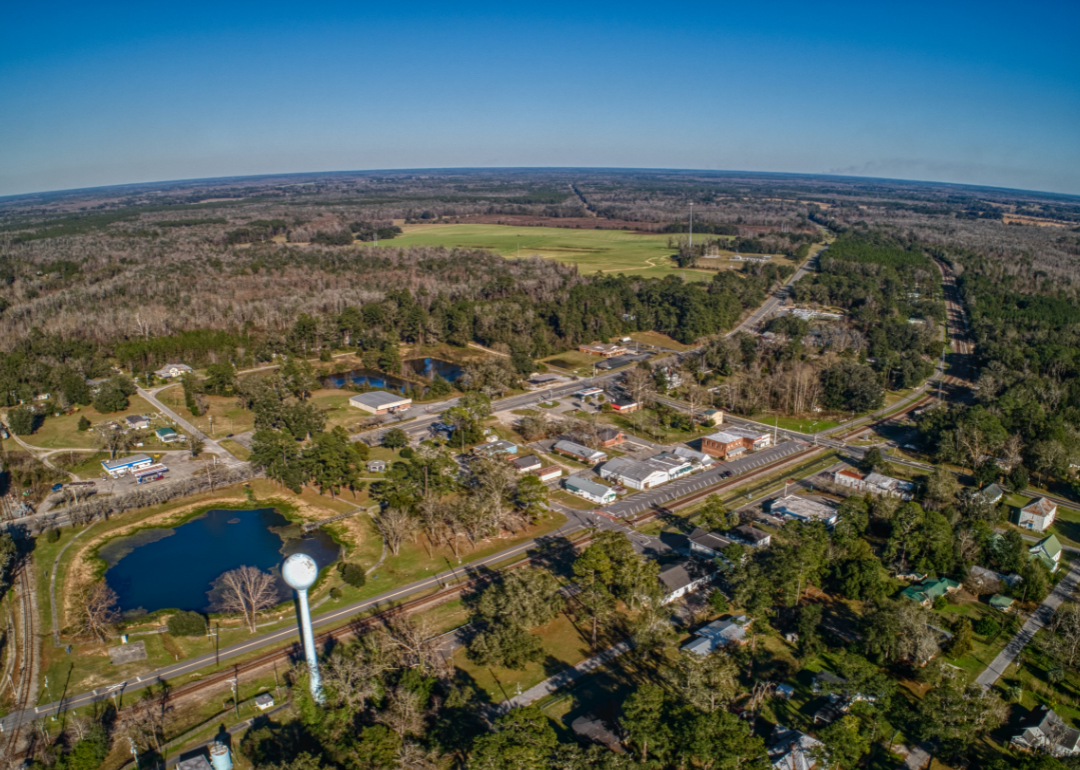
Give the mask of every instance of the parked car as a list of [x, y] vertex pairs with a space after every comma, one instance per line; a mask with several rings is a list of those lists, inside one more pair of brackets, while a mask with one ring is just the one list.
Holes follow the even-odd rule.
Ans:
[[63, 483], [57, 483], [52, 486], [51, 491], [54, 492], [60, 491], [63, 487]]

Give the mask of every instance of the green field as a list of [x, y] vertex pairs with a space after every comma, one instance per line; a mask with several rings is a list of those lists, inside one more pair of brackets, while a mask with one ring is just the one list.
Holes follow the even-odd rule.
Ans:
[[487, 249], [509, 258], [537, 255], [576, 265], [583, 275], [597, 271], [659, 277], [672, 274], [680, 274], [687, 280], [709, 281], [716, 271], [701, 271], [675, 268], [671, 257], [673, 250], [666, 245], [670, 236], [658, 234], [640, 234], [627, 231], [469, 224], [425, 226], [408, 231], [391, 241], [379, 242], [388, 247], [421, 245]]

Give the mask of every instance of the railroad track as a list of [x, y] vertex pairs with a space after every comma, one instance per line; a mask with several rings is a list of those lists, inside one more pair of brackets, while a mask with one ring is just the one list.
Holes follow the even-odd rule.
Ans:
[[[16, 570], [16, 583], [18, 587], [21, 622], [19, 624], [19, 645], [16, 653], [19, 657], [19, 674], [17, 684], [13, 682], [13, 694], [16, 708], [20, 710], [31, 708], [35, 699], [35, 681], [36, 649], [33, 630], [33, 614], [31, 602], [32, 586], [29, 572], [31, 562], [28, 557]], [[5, 745], [5, 755], [12, 758], [19, 749], [25, 723], [17, 726], [7, 737]]]

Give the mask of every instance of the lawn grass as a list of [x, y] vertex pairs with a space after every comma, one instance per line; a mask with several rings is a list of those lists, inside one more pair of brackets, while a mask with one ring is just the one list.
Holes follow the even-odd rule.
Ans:
[[[985, 669], [1004, 648], [1012, 638], [1014, 632], [1009, 630], [1011, 617], [980, 602], [971, 601], [955, 604], [950, 602], [938, 613], [950, 619], [956, 616], [967, 617], [973, 625], [983, 617], [990, 616], [1001, 625], [1002, 630], [993, 637], [984, 637], [977, 634], [973, 634], [973, 650], [966, 655], [956, 658], [945, 655], [945, 661], [963, 670], [966, 681], [970, 684]], [[948, 630], [948, 625], [941, 625]]]
[[223, 448], [238, 459], [245, 461], [250, 457], [251, 451], [235, 441], [231, 439], [223, 439], [218, 442], [222, 448]]
[[774, 417], [764, 416], [759, 421], [762, 425], [769, 426], [774, 425], [781, 429], [810, 434], [833, 428], [839, 425], [839, 421], [817, 418]]
[[[254, 428], [254, 413], [240, 407], [235, 397], [208, 395], [204, 397], [207, 403], [207, 411], [198, 417], [193, 416], [186, 406], [182, 386], [178, 384], [164, 389], [155, 395], [157, 399], [211, 438], [217, 439], [231, 434], [245, 432]], [[214, 428], [211, 432], [211, 421]]]
[[[137, 395], [129, 398], [129, 408], [123, 411], [109, 414], [102, 414], [91, 406], [81, 407], [71, 413], [56, 417], [49, 413], [42, 424], [33, 434], [20, 437], [28, 444], [39, 448], [59, 449], [71, 447], [88, 449], [96, 447], [99, 435], [95, 430], [78, 431], [78, 423], [81, 417], [85, 417], [94, 425], [104, 422], [122, 421], [125, 416], [140, 414], [149, 417], [157, 410]], [[155, 427], [168, 424], [160, 421]]]
[[636, 342], [681, 352], [692, 349], [693, 345], [688, 345], [681, 343], [666, 335], [655, 331], [643, 331], [641, 332], [633, 332], [628, 335]]
[[[452, 224], [418, 227], [380, 245], [389, 248], [418, 245], [491, 250], [507, 258], [539, 256], [576, 265], [581, 273], [607, 272], [646, 277], [662, 277], [673, 274], [680, 275], [687, 281], [710, 281], [715, 271], [678, 269], [671, 259], [675, 251], [667, 245], [670, 236], [663, 234], [645, 234], [615, 230], [594, 230], [477, 224]], [[729, 263], [735, 268], [739, 263]]]

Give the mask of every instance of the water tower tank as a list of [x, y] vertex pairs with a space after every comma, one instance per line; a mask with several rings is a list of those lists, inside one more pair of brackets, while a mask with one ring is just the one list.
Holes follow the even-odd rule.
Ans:
[[218, 742], [214, 742], [209, 746], [209, 751], [211, 763], [213, 770], [232, 770], [232, 763], [229, 749], [225, 744]]

